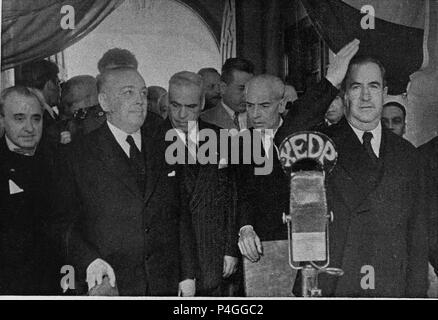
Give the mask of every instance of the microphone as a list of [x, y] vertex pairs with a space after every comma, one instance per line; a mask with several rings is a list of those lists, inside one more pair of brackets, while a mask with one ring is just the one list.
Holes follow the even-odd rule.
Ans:
[[293, 174], [290, 183], [290, 216], [291, 226], [288, 231], [292, 246], [291, 250], [292, 256], [292, 261], [298, 262], [317, 261], [327, 261], [327, 205], [324, 182], [324, 176], [323, 172], [311, 170], [313, 171], [300, 171]]
[[328, 267], [330, 262], [329, 247], [329, 235], [328, 231], [329, 221], [334, 219], [328, 212], [325, 183], [325, 178], [336, 165], [337, 157], [336, 149], [332, 140], [321, 132], [303, 131], [288, 136], [281, 144], [279, 150], [279, 157], [284, 171], [290, 178], [290, 198], [289, 215], [283, 214], [283, 221], [288, 225], [289, 255], [289, 263], [292, 268], [302, 272], [302, 293], [304, 297], [313, 296], [321, 296], [321, 291], [318, 287], [318, 274], [324, 272], [334, 275], [342, 275], [342, 270]]

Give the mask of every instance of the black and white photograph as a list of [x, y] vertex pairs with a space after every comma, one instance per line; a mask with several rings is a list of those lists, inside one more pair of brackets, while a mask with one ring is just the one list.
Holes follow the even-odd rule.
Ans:
[[230, 316], [257, 317], [268, 313], [263, 304], [273, 300], [437, 300], [438, 294], [438, 0], [1, 0], [0, 191], [0, 300], [124, 300], [168, 302], [156, 310], [169, 318], [226, 318]]

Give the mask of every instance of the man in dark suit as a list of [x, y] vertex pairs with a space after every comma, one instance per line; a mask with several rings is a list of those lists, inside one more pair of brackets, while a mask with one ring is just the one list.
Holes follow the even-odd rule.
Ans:
[[167, 115], [167, 110], [162, 110], [159, 105], [159, 101], [161, 97], [162, 96], [167, 94], [167, 90], [162, 87], [158, 86], [149, 86], [148, 89], [148, 111], [150, 111], [158, 115], [164, 119], [166, 119]]
[[83, 119], [87, 116], [90, 109], [98, 104], [97, 97], [97, 82], [95, 78], [89, 75], [79, 75], [70, 79], [63, 84], [62, 89], [60, 108], [60, 120], [56, 123], [45, 130], [50, 139], [58, 143], [67, 144], [76, 139], [80, 136], [86, 134], [89, 130], [84, 125]]
[[201, 114], [201, 119], [205, 122], [215, 125], [221, 128], [230, 129], [246, 129], [251, 127], [246, 114], [244, 92], [246, 82], [254, 76], [254, 66], [251, 61], [241, 58], [229, 58], [224, 64], [222, 68], [221, 81], [220, 85], [222, 100], [214, 107], [207, 110]]
[[99, 285], [116, 286], [120, 295], [177, 295], [180, 291], [183, 296], [194, 296], [196, 260], [193, 235], [184, 194], [180, 190], [180, 174], [165, 163], [165, 148], [164, 133], [155, 130], [160, 122], [153, 114], [148, 114], [145, 124], [147, 108], [147, 91], [144, 80], [136, 70], [131, 68], [119, 68], [105, 71], [98, 79], [99, 103], [107, 114], [107, 122], [78, 142], [70, 145], [62, 166], [67, 168], [58, 188], [58, 211], [57, 232], [62, 232], [68, 260], [75, 270], [81, 284], [86, 279], [89, 290]]
[[59, 280], [59, 271], [62, 266], [54, 264], [58, 262], [56, 249], [49, 243], [47, 224], [51, 208], [49, 194], [51, 178], [50, 149], [45, 143], [41, 141], [43, 117], [43, 101], [34, 89], [19, 86], [6, 89], [2, 92], [0, 104], [0, 122], [5, 128], [5, 135], [0, 141], [0, 295], [52, 295], [60, 293]]
[[[97, 103], [87, 103], [87, 105], [77, 110], [74, 114], [74, 120], [81, 129], [82, 134], [86, 134], [98, 128], [106, 122], [106, 114], [99, 104]], [[114, 48], [105, 52], [98, 62], [98, 68], [100, 74], [107, 70], [124, 67], [138, 69], [138, 62], [133, 53], [126, 49]], [[62, 87], [62, 94], [61, 99], [64, 94], [64, 89], [69, 92], [70, 90], [68, 83], [71, 79]], [[93, 90], [96, 91], [95, 88], [96, 84], [89, 83], [90, 89], [90, 93], [93, 94]], [[71, 85], [77, 84], [79, 82], [75, 81], [76, 83], [72, 82]], [[89, 102], [94, 99], [90, 99]], [[79, 80], [83, 79], [75, 79]]]
[[337, 165], [328, 177], [328, 196], [329, 206], [334, 215], [334, 220], [330, 227], [330, 261], [332, 267], [341, 268], [344, 272], [344, 276], [336, 277], [325, 274], [321, 274], [319, 283], [324, 296], [371, 297], [425, 297], [427, 289], [428, 259], [428, 244], [427, 229], [428, 209], [425, 204], [425, 177], [418, 152], [410, 143], [382, 127], [381, 118], [383, 99], [386, 93], [384, 68], [378, 60], [367, 57], [357, 57], [351, 61], [345, 80], [346, 119], [328, 129], [326, 133], [333, 139], [339, 154]]
[[221, 77], [218, 71], [214, 68], [203, 68], [198, 71], [198, 74], [202, 76], [204, 84], [205, 100], [206, 100], [204, 110], [208, 110], [217, 106], [221, 99]]
[[340, 92], [332, 102], [329, 107], [325, 115], [324, 120], [324, 121], [319, 124], [314, 128], [312, 128], [316, 131], [322, 131], [333, 125], [338, 123], [344, 116], [344, 104], [342, 94]]
[[[262, 145], [267, 155], [272, 157], [273, 166], [271, 172], [265, 175], [255, 175], [253, 165], [239, 171], [242, 176], [238, 179], [239, 183], [240, 198], [247, 200], [240, 202], [243, 207], [239, 210], [240, 214], [239, 224], [240, 228], [239, 247], [242, 254], [253, 262], [258, 261], [262, 252], [262, 241], [287, 239], [287, 229], [282, 220], [282, 214], [289, 211], [289, 180], [283, 171], [279, 160], [277, 149], [285, 137], [292, 133], [303, 130], [307, 130], [321, 122], [328, 107], [338, 93], [338, 89], [345, 75], [349, 62], [358, 49], [359, 41], [353, 41], [339, 52], [329, 69], [325, 78], [302, 97], [295, 101], [283, 122], [280, 115], [284, 110], [287, 99], [284, 95], [284, 84], [279, 78], [267, 75], [256, 76], [247, 83], [246, 92], [246, 101], [248, 115], [255, 128], [259, 130], [270, 145]], [[257, 131], [253, 131], [253, 136], [257, 136]]]
[[189, 195], [189, 208], [195, 233], [199, 266], [197, 281], [198, 296], [223, 296], [224, 292], [224, 279], [228, 278], [236, 271], [238, 251], [237, 246], [236, 208], [235, 204], [233, 172], [231, 166], [223, 165], [220, 160], [220, 148], [219, 141], [215, 151], [219, 156], [214, 155], [215, 162], [210, 163], [200, 162], [197, 152], [208, 141], [200, 141], [198, 132], [208, 129], [214, 134], [214, 138], [219, 138], [219, 128], [198, 119], [205, 102], [202, 76], [193, 73], [184, 71], [173, 75], [169, 82], [169, 116], [164, 125], [167, 130], [177, 129], [177, 139], [184, 144], [182, 149], [186, 156], [183, 167], [184, 177], [184, 185]]
[[399, 98], [399, 96], [396, 96], [392, 99], [388, 99], [385, 103], [383, 107], [382, 116], [382, 125], [389, 130], [402, 137], [403, 137], [406, 132], [406, 109], [403, 103], [403, 99]]
[[438, 272], [438, 137], [436, 137], [418, 148], [419, 151], [422, 156], [427, 176], [427, 195], [428, 207], [430, 208], [429, 237], [429, 260], [436, 273]]
[[16, 84], [19, 85], [39, 89], [42, 94], [46, 103], [44, 115], [44, 128], [47, 128], [56, 123], [59, 119], [59, 106], [61, 89], [60, 88], [60, 81], [58, 77], [59, 71], [59, 67], [53, 62], [46, 60], [40, 60], [27, 63], [21, 66], [21, 72], [20, 77], [16, 80]]

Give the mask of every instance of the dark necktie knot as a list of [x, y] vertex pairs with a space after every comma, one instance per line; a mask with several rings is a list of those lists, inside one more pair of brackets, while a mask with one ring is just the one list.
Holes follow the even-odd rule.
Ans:
[[234, 116], [234, 117], [233, 121], [237, 128], [240, 130], [239, 118], [239, 114], [241, 114], [237, 111], [235, 111]]
[[373, 139], [373, 135], [372, 133], [367, 131], [368, 132], [364, 132], [362, 137], [363, 141], [363, 145], [368, 155], [372, 161], [374, 165], [377, 165], [378, 162], [378, 158], [376, 154], [375, 154], [371, 144], [371, 140]]
[[373, 136], [372, 132], [367, 131], [363, 133], [363, 142], [366, 143], [370, 143], [373, 138]]
[[145, 183], [145, 162], [140, 150], [138, 148], [134, 141], [133, 137], [129, 134], [126, 139], [127, 143], [130, 145], [129, 156], [129, 160], [130, 164], [136, 175], [137, 182], [140, 189], [142, 193], [144, 193]]
[[131, 148], [135, 148], [138, 149], [132, 136], [133, 135], [128, 135], [126, 139], [127, 143], [129, 144]]

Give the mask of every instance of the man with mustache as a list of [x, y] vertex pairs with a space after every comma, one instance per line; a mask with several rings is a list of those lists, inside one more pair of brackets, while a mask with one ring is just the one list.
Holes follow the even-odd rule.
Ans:
[[242, 58], [229, 58], [224, 64], [222, 68], [221, 81], [221, 85], [220, 83], [222, 100], [217, 106], [211, 109], [207, 110], [201, 114], [201, 119], [206, 122], [217, 126], [221, 128], [242, 130], [251, 127], [248, 123], [244, 94], [244, 91], [246, 82], [252, 78], [254, 74], [254, 66], [252, 62]]
[[220, 84], [221, 82], [220, 75], [216, 69], [212, 68], [204, 68], [200, 70], [199, 69], [198, 74], [202, 76], [204, 84], [205, 100], [205, 105], [204, 110], [208, 110], [217, 106], [221, 99], [221, 89]]
[[406, 109], [400, 102], [396, 101], [392, 101], [390, 100], [385, 103], [383, 107], [382, 118], [382, 123], [384, 127], [393, 132], [401, 137], [405, 134], [406, 130]]

